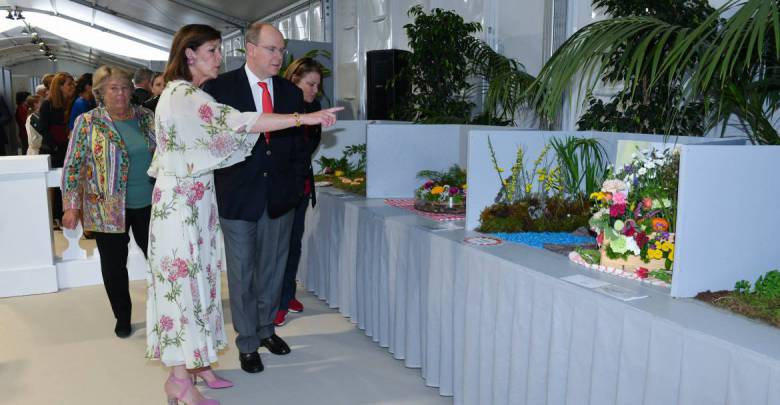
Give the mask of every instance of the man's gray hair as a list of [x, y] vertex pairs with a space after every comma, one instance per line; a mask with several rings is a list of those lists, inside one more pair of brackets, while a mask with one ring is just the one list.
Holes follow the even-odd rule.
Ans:
[[146, 81], [151, 81], [154, 72], [147, 68], [140, 68], [135, 71], [132, 79], [133, 83], [137, 85]]
[[245, 43], [249, 42], [255, 44], [255, 45], [259, 44], [260, 35], [262, 28], [268, 26], [268, 27], [277, 28], [273, 24], [262, 22], [255, 22], [248, 28], [245, 34]]

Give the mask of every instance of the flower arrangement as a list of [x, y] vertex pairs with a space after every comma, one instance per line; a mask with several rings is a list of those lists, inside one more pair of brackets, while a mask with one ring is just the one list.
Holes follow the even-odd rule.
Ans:
[[366, 144], [358, 144], [356, 145], [350, 145], [345, 148], [340, 158], [329, 158], [322, 155], [317, 161], [321, 168], [320, 173], [315, 176], [315, 180], [320, 181], [328, 181], [335, 187], [365, 196], [366, 160]]
[[670, 283], [675, 250], [674, 239], [674, 223], [676, 216], [677, 185], [679, 169], [679, 153], [670, 149], [662, 150], [651, 149], [632, 154], [632, 161], [625, 166], [615, 169], [602, 186], [600, 191], [594, 192], [589, 196], [593, 202], [594, 213], [589, 222], [591, 229], [597, 233], [597, 242], [602, 249], [601, 264], [613, 267], [620, 266], [627, 270], [635, 271], [636, 275], [641, 278], [651, 277]]
[[523, 147], [518, 147], [515, 157], [515, 161], [506, 177], [496, 158], [492, 142], [488, 136], [488, 146], [494, 168], [498, 176], [501, 187], [493, 205], [485, 209], [480, 215], [480, 226], [478, 230], [484, 232], [570, 232], [587, 225], [591, 213], [589, 201], [584, 191], [588, 191], [588, 184], [600, 184], [606, 167], [606, 153], [597, 140], [570, 137], [562, 140], [555, 140], [545, 145], [535, 160], [529, 165], [525, 165], [526, 153]]
[[445, 172], [441, 172], [428, 170], [421, 171], [417, 174], [418, 178], [424, 178], [428, 180], [415, 191], [415, 207], [419, 210], [430, 212], [449, 213], [464, 213], [466, 201], [466, 172], [457, 165], [454, 165]]

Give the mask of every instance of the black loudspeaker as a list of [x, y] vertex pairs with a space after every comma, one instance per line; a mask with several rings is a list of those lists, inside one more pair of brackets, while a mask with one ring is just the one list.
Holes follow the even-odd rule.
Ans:
[[399, 76], [399, 72], [407, 65], [410, 52], [395, 49], [375, 50], [367, 52], [367, 103], [366, 108], [368, 120], [386, 120], [391, 119], [391, 113], [399, 107], [404, 99], [410, 96], [410, 84], [408, 80]]

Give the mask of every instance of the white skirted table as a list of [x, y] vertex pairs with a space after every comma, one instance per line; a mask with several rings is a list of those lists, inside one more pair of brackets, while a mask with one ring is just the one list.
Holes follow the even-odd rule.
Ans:
[[[308, 213], [299, 278], [307, 288], [340, 312], [409, 367], [419, 368], [427, 385], [439, 388], [440, 394], [453, 397], [456, 404], [738, 404], [763, 405], [780, 404], [780, 330], [727, 313], [694, 300], [669, 298], [668, 291], [580, 268], [561, 255], [517, 244], [479, 247], [463, 243], [464, 237], [477, 234], [462, 230], [432, 231], [432, 221], [406, 211], [386, 206], [382, 200], [337, 195], [337, 189], [318, 189], [317, 207]], [[626, 303], [559, 279], [577, 273], [628, 288], [649, 297]]]

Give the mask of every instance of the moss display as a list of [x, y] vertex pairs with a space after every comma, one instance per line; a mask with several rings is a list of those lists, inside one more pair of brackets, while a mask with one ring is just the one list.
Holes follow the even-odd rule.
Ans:
[[564, 199], [557, 196], [545, 198], [543, 205], [541, 200], [535, 197], [510, 204], [495, 204], [485, 209], [480, 216], [481, 224], [477, 231], [489, 233], [504, 232], [508, 233], [517, 232], [570, 232], [587, 225], [591, 214], [589, 201], [584, 199]]

